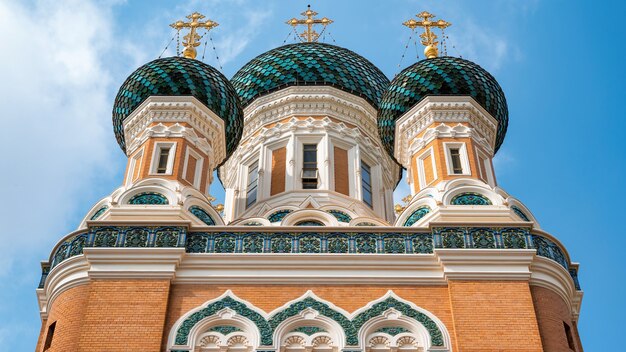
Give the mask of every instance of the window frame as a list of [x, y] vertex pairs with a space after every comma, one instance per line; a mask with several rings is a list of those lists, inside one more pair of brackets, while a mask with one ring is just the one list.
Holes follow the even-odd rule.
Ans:
[[[319, 189], [320, 184], [319, 165], [318, 157], [319, 149], [319, 142], [316, 143], [304, 142], [302, 144], [302, 166], [300, 178], [302, 189]], [[306, 148], [311, 146], [314, 146], [314, 154], [315, 162], [305, 161], [305, 154], [312, 151]], [[314, 169], [315, 177], [305, 177], [305, 171], [311, 171]], [[312, 184], [312, 182], [305, 182], [305, 180], [312, 180], [315, 179], [315, 187], [305, 187], [305, 185]], [[307, 163], [310, 164], [314, 164], [316, 168], [306, 167]]]
[[[258, 202], [259, 196], [259, 167], [260, 163], [258, 159], [256, 159], [246, 166], [246, 190], [245, 205], [245, 209], [248, 209]], [[250, 194], [252, 182], [250, 181], [251, 177], [251, 170], [254, 170], [256, 167], [256, 177], [254, 181], [254, 188], [253, 186], [254, 194], [254, 199], [250, 202]]]
[[[170, 176], [173, 174], [173, 170], [176, 152], [177, 142], [156, 142], [153, 149], [153, 153], [150, 171], [150, 175], [159, 176]], [[158, 172], [158, 165], [160, 160], [161, 150], [165, 147], [169, 148], [167, 164], [166, 165], [166, 169], [164, 173]]]
[[[360, 167], [361, 175], [360, 179], [361, 187], [361, 200], [371, 208], [373, 209], [374, 201], [373, 195], [374, 195], [373, 189], [372, 174], [372, 167], [365, 161], [362, 158], [360, 161]], [[364, 166], [368, 167], [367, 168], [367, 173], [369, 177], [369, 183], [366, 182], [364, 177], [363, 177], [365, 169]], [[370, 201], [371, 202], [367, 202], [365, 196], [367, 190], [369, 195]], [[366, 187], [366, 184], [369, 188], [369, 191]]]
[[[444, 157], [446, 162], [447, 172], [447, 176], [467, 176], [471, 175], [471, 171], [466, 144], [467, 143], [461, 142], [443, 142], [444, 150]], [[452, 160], [451, 149], [458, 149], [462, 169], [462, 173], [455, 173]]]
[[194, 150], [190, 146], [186, 146], [186, 151], [185, 160], [183, 166], [183, 173], [182, 178], [188, 182], [190, 181], [187, 177], [190, 156], [193, 156], [196, 160], [196, 165], [193, 182], [192, 184], [195, 188], [199, 189], [201, 185], [204, 158], [200, 154]]

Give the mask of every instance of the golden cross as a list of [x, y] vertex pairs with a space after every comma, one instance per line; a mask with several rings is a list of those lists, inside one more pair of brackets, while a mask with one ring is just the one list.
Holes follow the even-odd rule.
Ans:
[[424, 27], [425, 32], [420, 35], [421, 43], [426, 46], [424, 53], [427, 58], [434, 58], [438, 56], [438, 50], [437, 45], [440, 42], [436, 41], [437, 37], [431, 30], [432, 27], [436, 28], [445, 29], [452, 24], [441, 19], [436, 21], [432, 20], [435, 15], [425, 11], [423, 11], [415, 16], [424, 20], [418, 21], [411, 19], [402, 24], [414, 30], [417, 27]]
[[203, 22], [200, 20], [206, 17], [198, 12], [195, 12], [185, 17], [191, 21], [187, 22], [180, 20], [169, 26], [179, 31], [184, 28], [190, 28], [190, 32], [183, 37], [183, 45], [186, 47], [183, 51], [183, 56], [187, 58], [195, 59], [197, 54], [195, 48], [200, 45], [201, 36], [197, 34], [197, 29], [205, 29], [208, 31], [218, 26], [219, 24], [209, 19]]
[[319, 19], [313, 17], [319, 14], [312, 10], [310, 5], [308, 5], [308, 10], [300, 14], [307, 17], [303, 19], [292, 18], [286, 22], [286, 23], [294, 27], [294, 31], [297, 25], [306, 25], [307, 29], [299, 36], [307, 42], [314, 42], [318, 41], [320, 35], [313, 29], [313, 25], [320, 24], [325, 27], [334, 22], [326, 17]]

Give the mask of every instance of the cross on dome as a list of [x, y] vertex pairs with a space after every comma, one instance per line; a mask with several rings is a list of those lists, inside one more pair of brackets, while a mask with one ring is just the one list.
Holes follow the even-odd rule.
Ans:
[[187, 58], [195, 59], [197, 55], [196, 49], [194, 49], [200, 45], [201, 36], [197, 34], [198, 29], [205, 29], [208, 31], [218, 26], [219, 24], [209, 19], [205, 21], [201, 21], [205, 16], [197, 12], [195, 12], [185, 17], [191, 21], [185, 22], [181, 20], [171, 24], [170, 26], [178, 31], [184, 28], [189, 28], [190, 32], [183, 37], [183, 45], [186, 47], [183, 51], [183, 56]]
[[437, 40], [437, 35], [432, 32], [431, 28], [439, 28], [443, 30], [452, 24], [441, 19], [437, 20], [431, 20], [436, 16], [426, 11], [423, 11], [415, 16], [422, 19], [420, 22], [414, 19], [410, 19], [404, 22], [403, 25], [413, 30], [417, 27], [423, 27], [425, 31], [420, 36], [422, 44], [426, 46], [424, 53], [427, 58], [434, 58], [438, 56], [438, 50], [437, 46], [439, 42]]
[[307, 26], [306, 30], [299, 35], [304, 41], [309, 42], [317, 42], [320, 36], [313, 28], [314, 24], [315, 25], [321, 24], [324, 28], [330, 24], [334, 22], [326, 17], [319, 19], [313, 17], [319, 14], [312, 10], [309, 4], [306, 11], [300, 14], [307, 17], [302, 19], [293, 18], [287, 21], [286, 23], [294, 27], [294, 31], [298, 25], [305, 25]]

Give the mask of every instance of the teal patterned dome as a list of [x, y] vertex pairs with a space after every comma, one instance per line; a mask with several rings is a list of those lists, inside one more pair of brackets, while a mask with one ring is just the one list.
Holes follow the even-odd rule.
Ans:
[[395, 77], [383, 95], [378, 114], [378, 122], [379, 134], [386, 149], [393, 157], [396, 120], [427, 96], [470, 96], [498, 121], [495, 151], [499, 149], [504, 139], [508, 124], [508, 108], [504, 93], [495, 78], [480, 66], [470, 61], [459, 58], [446, 56], [422, 60], [405, 69]]
[[252, 60], [238, 71], [231, 80], [239, 96], [244, 107], [248, 105], [256, 98], [290, 86], [322, 85], [331, 86], [363, 98], [376, 108], [382, 94], [389, 83], [388, 78], [375, 66], [365, 58], [347, 49], [324, 43], [299, 43], [282, 46], [264, 53]]
[[198, 60], [181, 57], [171, 57], [157, 59], [142, 66], [130, 75], [120, 88], [115, 100], [113, 111], [113, 122], [115, 135], [121, 148], [126, 152], [123, 128], [123, 121], [144, 101], [151, 96], [192, 96], [196, 98], [225, 122], [226, 137], [225, 135], [227, 157], [235, 150], [241, 137], [243, 126], [243, 112], [236, 92], [226, 77], [214, 68]]

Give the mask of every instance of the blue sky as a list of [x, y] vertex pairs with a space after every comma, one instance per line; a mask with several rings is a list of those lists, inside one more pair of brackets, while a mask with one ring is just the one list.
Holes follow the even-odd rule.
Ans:
[[[342, 1], [312, 0], [313, 8], [336, 22], [328, 29], [336, 43], [364, 55], [391, 77], [397, 73], [409, 31], [399, 24], [425, 9], [453, 23], [449, 31], [449, 55], [461, 55], [482, 65], [496, 77], [506, 93], [510, 111], [510, 123], [507, 137], [494, 162], [500, 186], [525, 203], [539, 220], [543, 228], [564, 242], [573, 260], [581, 263], [580, 280], [585, 293], [579, 326], [585, 351], [612, 350], [623, 325], [626, 270], [622, 262], [624, 227], [621, 222], [624, 211], [626, 159], [622, 140], [626, 125], [623, 109], [626, 76], [622, 46], [626, 38], [624, 27], [620, 25], [626, 6], [622, 1], [590, 2], [555, 0], [430, 0]], [[33, 351], [40, 326], [35, 290], [40, 275], [39, 262], [47, 258], [56, 241], [75, 228], [92, 205], [120, 185], [126, 160], [114, 140], [110, 116], [113, 99], [123, 80], [138, 66], [158, 56], [173, 34], [167, 25], [196, 9], [222, 24], [212, 33], [225, 75], [230, 77], [252, 57], [282, 44], [291, 29], [283, 22], [305, 10], [307, 2], [303, 0], [104, 1], [86, 0], [13, 1], [0, 0], [0, 28], [3, 54], [0, 58], [0, 137], [6, 150], [0, 154], [2, 196], [0, 213], [0, 351]], [[401, 64], [402, 68], [417, 60], [412, 45]], [[209, 47], [204, 60], [216, 67], [215, 56]], [[407, 194], [407, 188], [403, 183], [396, 192], [399, 198]]]

